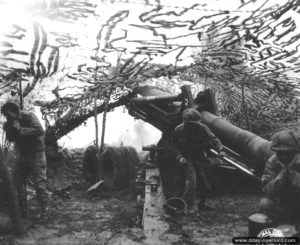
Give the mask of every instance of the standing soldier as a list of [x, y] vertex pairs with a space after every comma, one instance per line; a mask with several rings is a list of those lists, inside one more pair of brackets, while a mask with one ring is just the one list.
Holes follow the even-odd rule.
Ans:
[[[176, 150], [178, 163], [186, 166], [186, 185], [183, 197], [191, 211], [202, 210], [212, 210], [214, 209], [206, 205], [206, 199], [211, 189], [210, 182], [207, 175], [209, 164], [207, 158], [206, 153], [210, 148], [214, 148], [218, 152], [220, 157], [224, 157], [226, 155], [222, 150], [222, 145], [220, 141], [207, 126], [201, 123], [201, 115], [196, 109], [190, 108], [183, 111], [183, 123], [177, 126], [174, 133], [174, 143]], [[196, 201], [196, 192], [198, 192], [199, 202], [197, 207]]]
[[7, 121], [3, 127], [6, 132], [7, 141], [15, 142], [18, 153], [18, 157], [13, 172], [13, 180], [19, 196], [19, 203], [21, 203], [22, 188], [25, 183], [27, 178], [31, 174], [36, 192], [37, 198], [41, 208], [41, 211], [39, 219], [40, 222], [46, 222], [48, 219], [48, 193], [46, 189], [46, 162], [44, 142], [44, 131], [37, 117], [31, 112], [25, 112], [20, 110], [17, 104], [10, 102], [6, 102], [1, 109], [1, 113], [6, 117]]
[[262, 178], [263, 190], [266, 195], [267, 196], [260, 201], [260, 211], [268, 216], [273, 222], [278, 223], [286, 222], [289, 223], [300, 223], [300, 133], [290, 130], [283, 130], [273, 135], [272, 140], [271, 149], [276, 152], [267, 162]]

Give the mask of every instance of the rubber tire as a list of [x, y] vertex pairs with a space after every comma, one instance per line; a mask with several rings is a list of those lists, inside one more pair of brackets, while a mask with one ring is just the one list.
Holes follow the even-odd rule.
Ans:
[[99, 164], [97, 160], [96, 151], [96, 146], [92, 145], [90, 146], [88, 146], [84, 153], [83, 162], [83, 177], [88, 184], [93, 184], [98, 181], [100, 177]]
[[106, 147], [101, 157], [100, 164], [101, 162], [101, 170], [102, 176], [106, 190], [111, 191], [116, 190], [120, 190], [129, 187], [135, 180], [136, 175], [135, 170], [135, 166], [138, 164], [139, 160], [136, 150], [132, 147]]

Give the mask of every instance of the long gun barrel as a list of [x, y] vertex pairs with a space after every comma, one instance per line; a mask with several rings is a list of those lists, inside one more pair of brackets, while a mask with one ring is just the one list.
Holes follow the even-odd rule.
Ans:
[[149, 103], [154, 102], [158, 103], [162, 102], [166, 102], [181, 101], [181, 97], [180, 94], [178, 95], [174, 95], [156, 96], [152, 96], [140, 97], [132, 98], [131, 101], [135, 103]]
[[257, 174], [262, 174], [265, 165], [267, 160], [273, 153], [271, 150], [271, 142], [264, 139], [248, 131], [239, 128], [212, 114], [202, 110], [201, 115], [202, 122], [208, 126], [216, 135], [220, 139], [224, 145], [238, 153], [249, 160], [251, 167], [255, 169], [259, 173]]

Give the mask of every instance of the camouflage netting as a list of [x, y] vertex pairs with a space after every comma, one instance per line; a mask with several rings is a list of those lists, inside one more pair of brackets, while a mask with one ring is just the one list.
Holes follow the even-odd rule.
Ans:
[[[0, 56], [0, 94], [3, 101], [18, 90], [18, 80], [22, 81], [25, 99], [31, 104], [35, 103], [41, 106], [44, 117], [56, 140], [66, 134], [92, 116], [95, 102], [100, 113], [104, 110], [103, 102], [109, 99], [112, 104], [110, 109], [123, 103], [118, 100], [139, 84], [156, 79], [157, 83], [172, 90], [176, 84], [188, 81], [197, 84], [202, 84], [215, 90], [221, 115], [235, 124], [260, 134], [272, 131], [283, 125], [296, 126], [299, 114], [298, 109], [299, 81], [297, 77], [300, 70], [299, 53], [300, 8], [298, 0], [284, 0], [280, 1], [264, 0], [229, 0], [225, 1], [213, 0], [170, 1], [166, 0], [119, 0], [113, 1], [101, 0], [42, 0], [17, 8], [7, 8], [9, 1], [2, 0], [0, 9], [6, 13], [1, 15], [5, 20], [5, 28], [1, 29]], [[19, 14], [20, 9], [27, 10], [27, 15]]]

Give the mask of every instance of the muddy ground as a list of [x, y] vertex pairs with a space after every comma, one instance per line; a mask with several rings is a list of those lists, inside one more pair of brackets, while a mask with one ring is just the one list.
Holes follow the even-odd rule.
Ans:
[[[146, 239], [145, 235], [142, 229], [141, 214], [141, 208], [136, 203], [134, 196], [129, 190], [111, 193], [92, 195], [86, 195], [84, 184], [80, 181], [80, 176], [77, 176], [80, 171], [80, 160], [77, 155], [76, 161], [71, 162], [67, 168], [57, 174], [55, 182], [63, 181], [72, 185], [72, 189], [69, 197], [61, 197], [56, 195], [52, 195], [50, 215], [50, 219], [48, 223], [43, 226], [33, 222], [25, 236], [19, 237], [10, 234], [0, 236], [0, 244], [39, 244], [43, 245], [58, 244], [97, 244], [118, 245], [151, 244], [151, 238]], [[247, 235], [247, 222], [246, 217], [255, 211], [255, 206], [259, 199], [259, 195], [251, 194], [224, 194], [218, 193], [213, 195], [209, 201], [210, 205], [217, 209], [212, 212], [200, 212], [195, 214], [174, 218], [164, 215], [170, 227], [167, 234], [168, 240], [162, 239], [162, 244], [231, 244], [232, 237]], [[37, 208], [35, 197], [29, 201], [29, 219], [34, 220]], [[73, 168], [76, 163], [77, 168]]]

